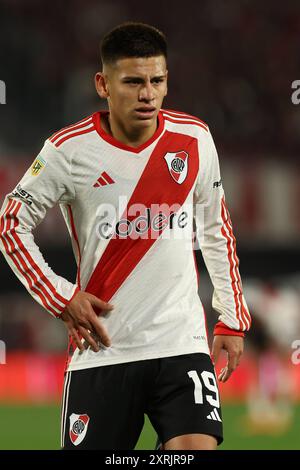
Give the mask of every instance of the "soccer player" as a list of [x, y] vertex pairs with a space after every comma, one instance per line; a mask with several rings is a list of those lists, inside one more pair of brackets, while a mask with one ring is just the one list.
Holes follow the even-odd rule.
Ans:
[[[148, 415], [164, 449], [214, 449], [222, 440], [222, 416], [214, 366], [222, 349], [227, 350], [227, 365], [220, 373], [219, 380], [225, 382], [238, 365], [243, 349], [244, 332], [250, 328], [250, 316], [243, 296], [235, 240], [222, 186], [217, 153], [207, 124], [195, 117], [182, 112], [161, 109], [167, 90], [167, 47], [164, 35], [154, 27], [139, 23], [124, 23], [108, 33], [101, 43], [102, 71], [95, 74], [96, 91], [108, 104], [108, 111], [99, 111], [55, 133], [47, 139], [40, 153], [14, 190], [6, 197], [1, 213], [1, 248], [9, 264], [34, 298], [51, 314], [65, 323], [70, 337], [70, 360], [66, 370], [62, 410], [62, 448], [67, 449], [133, 449], [143, 428], [144, 413]], [[59, 203], [69, 231], [78, 266], [76, 285], [53, 272], [44, 259], [31, 232], [43, 219], [48, 209]], [[193, 216], [196, 222], [198, 239], [214, 287], [213, 306], [220, 316], [215, 328], [211, 356], [208, 344], [204, 311], [198, 295], [198, 281], [193, 248]]]

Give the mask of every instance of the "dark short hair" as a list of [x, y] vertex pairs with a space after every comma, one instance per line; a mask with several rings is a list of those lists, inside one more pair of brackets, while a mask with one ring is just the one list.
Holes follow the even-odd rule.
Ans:
[[156, 28], [150, 25], [138, 22], [127, 22], [117, 26], [105, 35], [101, 42], [100, 48], [101, 58], [103, 64], [113, 63], [122, 58], [139, 57], [153, 57], [162, 55], [167, 59], [167, 47], [165, 35]]

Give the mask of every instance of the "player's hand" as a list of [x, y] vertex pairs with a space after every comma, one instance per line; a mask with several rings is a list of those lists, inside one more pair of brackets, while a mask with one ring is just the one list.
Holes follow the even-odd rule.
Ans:
[[222, 369], [217, 379], [222, 382], [226, 382], [239, 364], [241, 356], [243, 352], [244, 346], [244, 338], [239, 336], [221, 335], [214, 336], [212, 351], [212, 357], [214, 365], [216, 365], [220, 354], [222, 349], [227, 350], [227, 362], [226, 366]]
[[[86, 347], [91, 346], [93, 351], [98, 352], [100, 348], [98, 343], [101, 341], [103, 345], [109, 347], [111, 342], [107, 332], [100, 320], [94, 309], [101, 310], [101, 314], [104, 315], [113, 309], [112, 305], [101, 300], [92, 294], [81, 291], [79, 291], [70, 302], [62, 313], [61, 318], [64, 322], [67, 328], [69, 335], [72, 337], [80, 351], [84, 351]], [[82, 343], [79, 335], [85, 339], [85, 345]]]

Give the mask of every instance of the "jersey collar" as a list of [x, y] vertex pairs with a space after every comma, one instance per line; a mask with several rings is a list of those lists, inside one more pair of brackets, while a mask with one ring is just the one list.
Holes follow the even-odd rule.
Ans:
[[101, 117], [106, 114], [107, 115], [110, 111], [99, 111], [93, 114], [93, 120], [96, 130], [100, 137], [112, 145], [123, 150], [134, 153], [139, 153], [143, 150], [149, 146], [160, 136], [163, 131], [164, 127], [164, 119], [161, 111], [159, 111], [158, 116], [158, 126], [153, 136], [144, 143], [138, 147], [134, 147], [126, 145], [119, 141], [109, 134], [105, 132], [101, 125]]

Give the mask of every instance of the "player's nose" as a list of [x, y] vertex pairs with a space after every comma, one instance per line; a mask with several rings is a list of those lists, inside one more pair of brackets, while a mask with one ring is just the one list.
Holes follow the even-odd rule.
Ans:
[[147, 82], [141, 87], [139, 95], [139, 100], [142, 101], [142, 100], [151, 101], [155, 98], [153, 87], [151, 83], [149, 82]]

